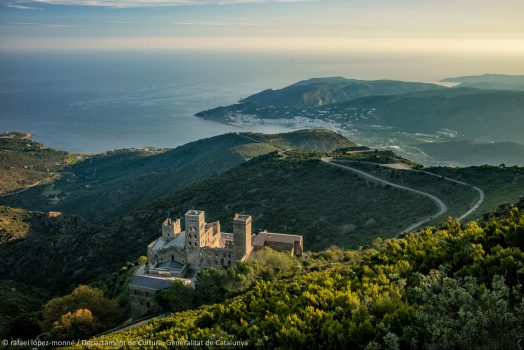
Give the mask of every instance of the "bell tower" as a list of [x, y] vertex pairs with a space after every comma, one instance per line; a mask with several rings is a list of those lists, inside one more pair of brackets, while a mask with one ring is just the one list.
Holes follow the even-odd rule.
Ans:
[[247, 256], [251, 253], [252, 245], [251, 241], [252, 229], [252, 217], [248, 215], [235, 214], [233, 223], [234, 249], [234, 254], [237, 259], [242, 259]]
[[193, 248], [200, 248], [203, 244], [204, 235], [205, 231], [205, 212], [196, 210], [189, 210], [185, 215], [185, 225], [186, 243], [186, 247]]

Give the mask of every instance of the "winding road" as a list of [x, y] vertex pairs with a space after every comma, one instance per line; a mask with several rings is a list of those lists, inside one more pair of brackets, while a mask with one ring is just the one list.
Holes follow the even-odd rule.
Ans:
[[[434, 214], [424, 218], [404, 229], [400, 234], [411, 232], [430, 221], [443, 215], [449, 211], [448, 206], [439, 198], [429, 193], [405, 186], [399, 185], [389, 181], [379, 178], [364, 171], [344, 165], [333, 163], [333, 159], [329, 157], [320, 158], [324, 163], [351, 171], [371, 180], [414, 193], [427, 197], [437, 204], [439, 210]], [[408, 167], [395, 167], [395, 165], [387, 164], [380, 164], [362, 161], [354, 161], [360, 163], [388, 166], [394, 169], [413, 171], [422, 173], [472, 188], [479, 193], [479, 199], [463, 214], [459, 218], [461, 221], [476, 211], [484, 201], [485, 197], [485, 194], [483, 190], [471, 184], [450, 178], [426, 171], [420, 170], [415, 170]], [[261, 141], [241, 133], [236, 134], [256, 143], [263, 143], [266, 141]], [[369, 153], [376, 152], [376, 150], [367, 149], [363, 150], [357, 150], [353, 153]], [[286, 158], [285, 149], [278, 152], [282, 159]]]
[[473, 206], [462, 215], [459, 218], [459, 220], [463, 220], [477, 210], [484, 201], [485, 199], [485, 194], [483, 190], [473, 185], [457, 180], [443, 176], [433, 173], [427, 171], [419, 170], [413, 170], [411, 171], [416, 171], [422, 173], [423, 173], [450, 181], [459, 184], [469, 187], [473, 189], [479, 193], [479, 199], [475, 202]]
[[[345, 165], [334, 163], [332, 157], [324, 157], [320, 160], [329, 165], [337, 167], [351, 171], [371, 180], [377, 182], [424, 196], [432, 200], [439, 208], [438, 212], [430, 216], [424, 218], [404, 229], [400, 234], [411, 232], [428, 222], [447, 213], [449, 209], [447, 205], [439, 198], [429, 193], [405, 186], [399, 185], [389, 181], [379, 178], [364, 171]], [[458, 219], [462, 220], [472, 214], [483, 203], [485, 196], [484, 192], [481, 189], [470, 184], [425, 171], [420, 171], [411, 169], [408, 171], [416, 171], [457, 183], [475, 189], [479, 194], [479, 200]], [[357, 162], [360, 163], [367, 163], [375, 165], [381, 165], [376, 163], [366, 162]]]

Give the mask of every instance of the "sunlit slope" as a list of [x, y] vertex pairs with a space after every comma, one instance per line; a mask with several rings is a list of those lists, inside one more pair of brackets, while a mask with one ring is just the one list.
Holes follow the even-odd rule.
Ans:
[[[216, 176], [256, 156], [282, 149], [301, 149], [313, 151], [327, 151], [352, 145], [345, 137], [330, 131], [313, 129], [275, 135], [253, 134], [227, 134], [190, 143], [172, 150], [141, 149], [133, 150], [122, 150], [86, 157], [83, 161], [64, 167], [54, 181], [31, 188], [19, 194], [0, 199], [0, 203], [26, 208], [32, 210], [59, 211], [69, 215], [79, 215], [93, 221], [99, 221], [108, 219], [175, 191], [190, 184]], [[3, 175], [9, 177], [12, 171]], [[24, 155], [18, 155], [22, 160]]]

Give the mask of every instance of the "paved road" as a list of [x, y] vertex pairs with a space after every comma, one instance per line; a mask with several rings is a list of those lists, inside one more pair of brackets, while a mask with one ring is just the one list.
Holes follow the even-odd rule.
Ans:
[[[423, 170], [419, 170], [413, 169], [409, 167], [403, 166], [399, 166], [404, 163], [399, 163], [397, 167], [396, 164], [382, 164], [370, 162], [360, 161], [353, 161], [355, 162], [369, 164], [374, 165], [378, 165], [394, 169], [401, 170], [405, 170], [427, 174], [436, 177], [468, 187], [478, 192], [479, 194], [479, 199], [474, 203], [472, 207], [459, 217], [461, 221], [470, 215], [478, 209], [485, 199], [485, 194], [483, 190], [478, 187], [462, 181], [457, 180], [437, 174], [433, 173]], [[353, 162], [352, 160], [348, 162]]]
[[424, 218], [404, 229], [400, 234], [406, 233], [410, 232], [414, 230], [433, 219], [445, 214], [448, 210], [447, 206], [442, 200], [435, 196], [431, 194], [418, 190], [408, 187], [396, 184], [386, 180], [381, 179], [363, 171], [358, 169], [353, 168], [348, 166], [335, 163], [332, 162], [332, 158], [325, 157], [320, 159], [327, 164], [348, 170], [349, 170], [358, 174], [373, 181], [381, 183], [397, 188], [421, 195], [426, 197], [430, 199], [437, 204], [439, 208], [438, 212], [428, 217]]
[[427, 174], [433, 176], [437, 177], [456, 183], [469, 187], [473, 189], [479, 193], [479, 198], [470, 209], [467, 210], [464, 214], [459, 217], [459, 220], [463, 220], [477, 210], [484, 201], [485, 199], [485, 194], [483, 190], [478, 187], [475, 186], [468, 183], [457, 180], [443, 176], [433, 173], [427, 171], [419, 170], [415, 170], [411, 169], [411, 171], [415, 171]]

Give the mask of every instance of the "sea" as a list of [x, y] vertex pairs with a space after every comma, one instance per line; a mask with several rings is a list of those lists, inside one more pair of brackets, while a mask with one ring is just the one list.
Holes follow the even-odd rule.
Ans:
[[256, 53], [213, 51], [176, 51], [144, 51], [4, 52], [0, 52], [0, 132], [11, 131], [30, 132], [35, 140], [55, 149], [85, 153], [97, 153], [115, 149], [148, 147], [171, 148], [196, 140], [224, 133], [245, 131], [274, 133], [290, 131], [287, 127], [262, 125], [241, 128], [205, 120], [194, 116], [200, 111], [237, 102], [242, 98], [268, 88], [281, 88], [297, 81], [314, 77], [339, 76], [362, 79], [400, 79], [416, 81], [435, 81], [443, 77], [417, 75], [416, 72], [425, 72], [424, 61], [419, 62], [420, 70], [414, 69], [414, 62], [400, 57], [372, 57], [357, 54], [347, 55], [304, 53]]

